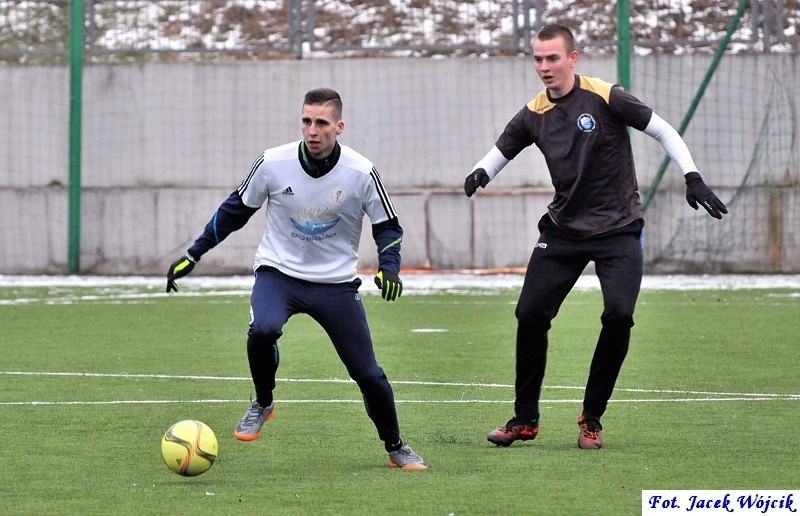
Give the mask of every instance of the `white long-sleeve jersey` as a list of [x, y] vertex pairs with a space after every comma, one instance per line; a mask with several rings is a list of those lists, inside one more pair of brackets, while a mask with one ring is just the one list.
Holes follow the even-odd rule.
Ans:
[[258, 209], [266, 202], [266, 229], [255, 256], [254, 270], [263, 265], [273, 267], [292, 277], [319, 283], [338, 283], [357, 279], [357, 259], [363, 218], [366, 214], [374, 225], [397, 217], [395, 209], [372, 162], [349, 147], [341, 145], [341, 155], [336, 165], [326, 175], [316, 178], [305, 172], [298, 157], [299, 141], [266, 150], [256, 161], [249, 175], [238, 188], [243, 203], [250, 208]]

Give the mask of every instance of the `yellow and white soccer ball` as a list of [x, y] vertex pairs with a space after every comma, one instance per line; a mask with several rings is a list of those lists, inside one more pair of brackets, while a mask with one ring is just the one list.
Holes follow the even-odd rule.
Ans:
[[195, 420], [182, 420], [169, 427], [162, 438], [161, 449], [163, 459], [168, 468], [174, 472], [183, 476], [197, 476], [207, 471], [213, 464], [218, 454], [218, 442], [214, 433], [205, 423]]

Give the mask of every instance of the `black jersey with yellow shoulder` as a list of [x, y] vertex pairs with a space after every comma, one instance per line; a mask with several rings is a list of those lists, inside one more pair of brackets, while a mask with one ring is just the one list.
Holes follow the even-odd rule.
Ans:
[[549, 216], [562, 229], [577, 236], [596, 235], [617, 229], [643, 216], [642, 204], [639, 196], [628, 126], [641, 131], [645, 129], [651, 119], [652, 109], [621, 87], [595, 78], [576, 75], [575, 87], [566, 95], [557, 99], [550, 99], [545, 89], [514, 116], [496, 142], [496, 146], [507, 159], [511, 160], [527, 147], [534, 143], [544, 155], [555, 189], [555, 195], [548, 207]]

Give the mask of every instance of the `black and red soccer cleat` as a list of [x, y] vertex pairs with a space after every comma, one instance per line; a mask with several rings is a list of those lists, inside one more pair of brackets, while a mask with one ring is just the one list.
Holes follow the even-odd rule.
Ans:
[[538, 423], [538, 419], [532, 420], [515, 417], [508, 421], [506, 425], [492, 431], [487, 435], [487, 439], [494, 444], [498, 446], [508, 447], [516, 440], [526, 441], [534, 439], [538, 434], [539, 430]]
[[579, 448], [584, 449], [600, 449], [603, 444], [601, 433], [602, 427], [598, 418], [586, 417], [582, 412], [578, 419], [578, 423], [580, 430], [577, 443]]

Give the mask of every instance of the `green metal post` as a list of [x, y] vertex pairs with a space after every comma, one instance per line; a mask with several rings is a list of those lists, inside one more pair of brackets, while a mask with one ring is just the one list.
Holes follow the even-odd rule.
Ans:
[[70, 102], [69, 125], [69, 185], [68, 240], [68, 255], [67, 264], [69, 273], [76, 274], [80, 272], [81, 194], [82, 103], [83, 64], [84, 60], [84, 0], [72, 0], [70, 12]]
[[627, 90], [631, 91], [631, 36], [630, 13], [630, 4], [629, 0], [619, 0], [617, 4], [617, 74], [618, 78], [617, 82]]

